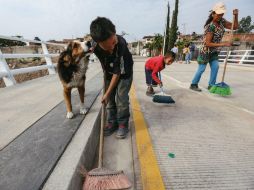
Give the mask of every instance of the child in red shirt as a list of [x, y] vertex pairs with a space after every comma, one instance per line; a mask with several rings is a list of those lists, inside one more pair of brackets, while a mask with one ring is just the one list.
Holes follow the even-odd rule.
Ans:
[[153, 87], [151, 86], [157, 86], [158, 83], [162, 88], [162, 82], [158, 77], [158, 72], [159, 72], [165, 68], [165, 65], [171, 65], [174, 61], [175, 57], [175, 53], [171, 51], [167, 51], [165, 55], [166, 56], [159, 56], [153, 57], [147, 60], [145, 66], [146, 83], [148, 87], [146, 93], [148, 95], [153, 95], [154, 93]]

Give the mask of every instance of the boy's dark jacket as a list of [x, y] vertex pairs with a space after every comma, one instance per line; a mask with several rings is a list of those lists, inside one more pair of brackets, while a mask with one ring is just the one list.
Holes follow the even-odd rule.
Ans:
[[109, 80], [111, 79], [113, 74], [120, 74], [120, 79], [126, 79], [132, 76], [133, 72], [133, 61], [132, 56], [128, 49], [126, 40], [121, 36], [117, 35], [118, 41], [118, 42], [115, 47], [113, 52], [111, 55], [104, 50], [97, 44], [94, 50], [95, 55], [97, 56], [101, 63], [102, 67], [106, 74], [106, 79]]

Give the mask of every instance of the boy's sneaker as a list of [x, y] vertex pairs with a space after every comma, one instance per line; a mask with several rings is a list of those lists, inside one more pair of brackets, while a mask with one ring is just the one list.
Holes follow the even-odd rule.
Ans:
[[191, 84], [190, 89], [196, 91], [201, 92], [202, 91], [198, 86], [198, 84]]
[[122, 139], [126, 138], [127, 135], [129, 131], [128, 127], [126, 127], [123, 125], [119, 125], [119, 127], [116, 133], [116, 138]]
[[104, 129], [103, 128], [104, 136], [109, 136], [113, 134], [117, 129], [118, 128], [117, 125], [113, 125], [112, 123], [108, 123]]
[[146, 93], [146, 95], [151, 96], [155, 94], [154, 89], [153, 90], [152, 86], [148, 86]]

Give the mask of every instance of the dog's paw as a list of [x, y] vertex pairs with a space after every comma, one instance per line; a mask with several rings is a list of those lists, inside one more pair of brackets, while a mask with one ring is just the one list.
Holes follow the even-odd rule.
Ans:
[[87, 109], [85, 108], [84, 104], [81, 104], [80, 107], [80, 114], [84, 115], [85, 114], [87, 113]]
[[85, 114], [87, 113], [87, 109], [85, 108], [80, 108], [80, 114], [84, 115]]
[[67, 112], [66, 118], [69, 119], [73, 118], [74, 114], [71, 112]]

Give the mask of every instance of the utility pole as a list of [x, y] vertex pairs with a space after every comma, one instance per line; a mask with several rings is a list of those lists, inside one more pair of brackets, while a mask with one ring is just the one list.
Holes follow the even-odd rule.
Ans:
[[186, 35], [186, 27], [187, 23], [183, 23], [182, 26], [183, 24], [183, 35]]
[[140, 44], [138, 39], [137, 43], [138, 42], [137, 46], [138, 54], [139, 56], [140, 54]]

